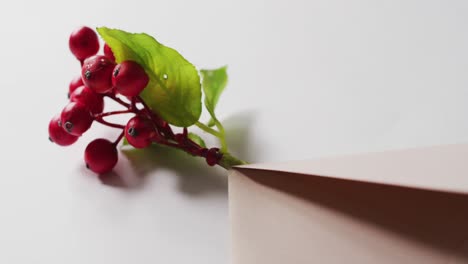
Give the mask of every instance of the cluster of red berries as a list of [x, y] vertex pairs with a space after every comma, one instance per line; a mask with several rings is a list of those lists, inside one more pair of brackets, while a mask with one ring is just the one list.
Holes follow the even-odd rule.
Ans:
[[[116, 64], [112, 51], [106, 43], [103, 47], [104, 55], [96, 55], [99, 50], [99, 40], [95, 31], [88, 27], [81, 27], [74, 31], [69, 38], [69, 46], [72, 53], [81, 63], [81, 74], [71, 81], [69, 87], [69, 103], [60, 114], [53, 117], [49, 124], [49, 139], [58, 145], [67, 146], [76, 142], [80, 136], [88, 130], [94, 121], [105, 125], [123, 130], [120, 136], [114, 142], [101, 138], [95, 139], [86, 147], [84, 157], [87, 168], [99, 174], [110, 172], [118, 161], [117, 145], [124, 135], [129, 144], [137, 148], [144, 148], [154, 142], [182, 149], [190, 154], [206, 158], [207, 163], [212, 166], [218, 163], [222, 156], [217, 148], [205, 149], [188, 138], [186, 129], [181, 133], [175, 134], [169, 125], [146, 106], [144, 102], [139, 96], [140, 92], [148, 85], [149, 78], [143, 67], [134, 61], [126, 61]], [[135, 113], [125, 126], [104, 121], [103, 117], [125, 113]], [[109, 98], [124, 106], [126, 110], [103, 113], [104, 107], [104, 97]]]

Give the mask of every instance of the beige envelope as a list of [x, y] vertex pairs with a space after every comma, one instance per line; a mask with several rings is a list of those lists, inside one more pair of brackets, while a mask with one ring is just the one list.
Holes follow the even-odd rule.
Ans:
[[306, 161], [242, 166], [231, 170], [229, 177], [229, 195], [232, 253], [232, 264], [264, 264], [357, 263], [468, 263], [468, 144], [464, 144], [366, 154]]

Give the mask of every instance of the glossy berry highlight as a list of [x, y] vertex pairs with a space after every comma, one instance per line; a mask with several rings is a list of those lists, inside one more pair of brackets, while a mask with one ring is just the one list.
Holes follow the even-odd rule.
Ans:
[[84, 157], [85, 162], [87, 168], [94, 172], [98, 174], [103, 174], [109, 172], [113, 169], [116, 164], [118, 160], [118, 153], [115, 144], [106, 139], [100, 138], [96, 139], [89, 143], [85, 150]]
[[98, 37], [95, 31], [88, 27], [81, 27], [72, 32], [69, 39], [69, 48], [72, 53], [78, 60], [82, 61], [89, 57], [94, 55], [98, 52], [99, 48], [99, 42]]
[[50, 120], [48, 128], [49, 138], [50, 141], [57, 144], [57, 145], [64, 146], [68, 146], [74, 143], [78, 140], [78, 136], [75, 136], [68, 133], [60, 126], [60, 115], [56, 115]]
[[144, 148], [150, 145], [152, 141], [152, 139], [156, 134], [156, 130], [153, 124], [149, 119], [139, 116], [135, 116], [129, 120], [125, 128], [125, 137], [130, 145], [136, 148]]
[[125, 96], [132, 97], [137, 96], [147, 85], [149, 81], [149, 78], [144, 69], [137, 63], [133, 61], [125, 61], [115, 66], [112, 76], [112, 83], [115, 88], [117, 92]]
[[93, 121], [93, 117], [90, 111], [84, 104], [77, 102], [71, 102], [62, 110], [60, 118], [61, 125], [64, 130], [70, 134], [76, 136], [80, 136], [89, 129]]
[[95, 93], [94, 91], [89, 88], [85, 86], [82, 86], [78, 88], [71, 94], [70, 99], [70, 101], [80, 103], [84, 105], [89, 109], [91, 113], [95, 115], [96, 114], [102, 113], [104, 108], [104, 100], [102, 95], [100, 94]]
[[83, 65], [81, 74], [84, 85], [88, 87], [97, 93], [102, 94], [106, 93], [112, 90], [112, 75], [115, 65], [115, 63], [110, 60], [105, 56], [101, 55], [97, 55], [89, 58], [85, 60]]

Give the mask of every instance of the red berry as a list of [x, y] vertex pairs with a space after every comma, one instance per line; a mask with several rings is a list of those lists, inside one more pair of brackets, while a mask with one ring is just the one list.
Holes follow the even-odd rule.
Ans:
[[115, 66], [112, 77], [112, 83], [116, 89], [118, 93], [119, 93], [125, 96], [137, 96], [147, 85], [149, 81], [149, 78], [144, 69], [137, 63], [133, 61], [125, 61]]
[[208, 150], [206, 156], [206, 161], [209, 166], [213, 166], [217, 164], [222, 157], [222, 154], [220, 153], [218, 148], [212, 148]]
[[115, 62], [115, 57], [112, 50], [107, 44], [106, 42], [103, 49], [104, 53], [104, 55], [112, 61]]
[[94, 30], [88, 27], [81, 27], [72, 32], [69, 39], [69, 47], [71, 51], [77, 59], [81, 61], [97, 53], [99, 49], [99, 42], [98, 37]]
[[144, 148], [151, 144], [151, 139], [156, 135], [156, 131], [152, 123], [149, 119], [138, 116], [135, 116], [129, 120], [125, 128], [125, 136], [129, 144], [136, 148]]
[[78, 136], [75, 136], [68, 133], [60, 126], [60, 115], [57, 115], [51, 119], [48, 129], [49, 135], [49, 140], [61, 146], [66, 146], [70, 145], [74, 143], [78, 140]]
[[79, 75], [72, 79], [72, 80], [69, 85], [69, 90], [68, 97], [79, 87], [83, 85], [83, 81], [82, 80], [81, 75]]
[[86, 164], [87, 168], [94, 172], [98, 174], [103, 174], [111, 171], [116, 164], [118, 160], [118, 153], [115, 145], [111, 142], [109, 140], [100, 138], [101, 139], [96, 139], [89, 143], [85, 150], [84, 157]]
[[76, 136], [80, 136], [89, 129], [93, 121], [93, 117], [91, 113], [87, 107], [83, 104], [78, 102], [71, 102], [64, 108], [61, 114], [60, 120], [62, 128], [68, 133]]
[[104, 106], [104, 100], [102, 95], [96, 93], [92, 90], [86, 86], [82, 86], [78, 88], [71, 94], [70, 99], [70, 101], [74, 102], [78, 102], [84, 104], [90, 110], [92, 114], [98, 114], [103, 112]]
[[96, 55], [85, 60], [82, 69], [82, 79], [85, 85], [97, 93], [103, 94], [109, 92], [112, 88], [112, 73], [115, 66], [115, 63], [110, 60], [106, 57], [102, 55]]

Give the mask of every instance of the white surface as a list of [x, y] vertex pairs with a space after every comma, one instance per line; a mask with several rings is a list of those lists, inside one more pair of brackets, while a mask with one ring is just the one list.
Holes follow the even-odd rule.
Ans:
[[140, 160], [137, 171], [123, 155], [116, 171], [131, 187], [123, 188], [103, 184], [83, 168], [82, 153], [88, 141], [97, 136], [114, 136], [116, 132], [96, 126], [75, 145], [69, 148], [60, 148], [47, 142], [47, 123], [66, 103], [65, 96], [68, 82], [80, 69], [69, 52], [67, 44], [69, 33], [78, 25], [107, 26], [150, 33], [167, 45], [174, 47], [199, 67], [229, 66], [230, 84], [219, 105], [218, 112], [228, 128], [233, 149], [249, 161], [272, 161], [301, 159], [338, 154], [468, 141], [468, 1], [329, 1], [116, 1], [17, 1], [0, 2], [0, 85], [3, 97], [1, 106], [2, 170], [0, 181], [0, 263], [91, 263], [228, 263], [226, 173], [204, 168], [203, 164], [194, 165], [161, 158], [162, 169], [156, 169], [159, 153], [149, 153]]

